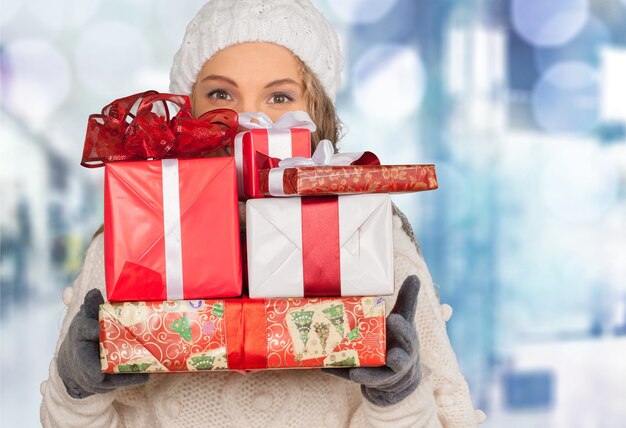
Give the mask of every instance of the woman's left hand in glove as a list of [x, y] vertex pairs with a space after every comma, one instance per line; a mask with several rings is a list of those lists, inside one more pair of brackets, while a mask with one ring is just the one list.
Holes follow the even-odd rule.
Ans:
[[386, 365], [381, 367], [360, 367], [340, 369], [321, 369], [324, 373], [338, 376], [360, 384], [363, 396], [372, 403], [379, 406], [388, 406], [398, 403], [414, 391], [419, 385], [421, 378], [421, 374], [419, 366], [419, 341], [414, 320], [420, 284], [418, 276], [412, 275], [405, 279], [399, 291], [396, 303], [386, 320], [387, 346]]

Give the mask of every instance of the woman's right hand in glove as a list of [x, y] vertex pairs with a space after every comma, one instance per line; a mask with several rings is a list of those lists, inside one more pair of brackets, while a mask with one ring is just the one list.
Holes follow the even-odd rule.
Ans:
[[87, 397], [96, 393], [105, 393], [121, 387], [135, 386], [146, 383], [149, 379], [148, 374], [131, 373], [127, 374], [102, 374], [99, 352], [99, 326], [98, 315], [99, 305], [104, 302], [103, 296], [99, 290], [93, 289], [86, 294], [83, 304], [71, 323], [67, 334], [60, 347], [57, 358], [57, 366], [59, 375], [63, 381], [70, 396], [78, 399]]

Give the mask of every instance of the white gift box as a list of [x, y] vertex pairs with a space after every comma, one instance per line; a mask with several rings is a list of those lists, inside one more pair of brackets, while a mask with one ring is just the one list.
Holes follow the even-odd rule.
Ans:
[[[254, 298], [279, 297], [360, 296], [393, 294], [394, 287], [392, 215], [391, 201], [388, 194], [359, 194], [343, 196], [304, 197], [251, 199], [246, 202], [247, 254], [249, 295]], [[319, 215], [318, 205], [331, 214]], [[317, 282], [327, 284], [321, 287]]]

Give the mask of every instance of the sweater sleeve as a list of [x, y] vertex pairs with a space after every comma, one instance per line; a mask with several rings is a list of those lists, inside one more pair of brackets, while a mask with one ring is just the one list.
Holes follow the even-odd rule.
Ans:
[[423, 376], [418, 388], [401, 402], [391, 406], [385, 407], [380, 407], [375, 405], [364, 399], [362, 403], [352, 417], [350, 423], [351, 428], [363, 427], [374, 428], [398, 427], [441, 428], [442, 426], [437, 413], [437, 407], [433, 393], [433, 388], [430, 376], [424, 373], [426, 370], [422, 367]]
[[80, 307], [87, 292], [94, 288], [98, 288], [105, 295], [103, 252], [103, 235], [101, 234], [93, 240], [88, 250], [81, 272], [71, 287], [66, 288], [63, 293], [63, 299], [67, 307], [67, 313], [63, 322], [57, 343], [55, 354], [49, 366], [49, 378], [41, 384], [41, 390], [43, 397], [40, 409], [41, 422], [43, 427], [119, 427], [123, 425], [114, 408], [113, 403], [115, 392], [96, 394], [83, 399], [73, 399], [67, 392], [65, 386], [58, 373], [56, 360], [59, 348], [67, 333], [70, 324]]
[[470, 399], [469, 388], [461, 372], [447, 335], [443, 311], [426, 265], [410, 227], [403, 215], [400, 213], [393, 218], [394, 241], [395, 294], [386, 298], [387, 313], [394, 306], [399, 288], [408, 275], [417, 275], [421, 283], [415, 320], [417, 332], [420, 342], [420, 362], [422, 373], [422, 379], [417, 390], [399, 403], [392, 406], [382, 407], [375, 406], [364, 399], [361, 405], [352, 417], [351, 426], [382, 427], [390, 426], [405, 427], [427, 427], [463, 428], [475, 426], [485, 418], [481, 411], [475, 411]]

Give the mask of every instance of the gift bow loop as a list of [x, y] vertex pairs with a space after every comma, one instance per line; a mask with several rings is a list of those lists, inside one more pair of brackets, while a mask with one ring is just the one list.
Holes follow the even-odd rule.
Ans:
[[[189, 96], [146, 91], [113, 101], [102, 109], [101, 114], [93, 114], [89, 117], [81, 165], [90, 168], [100, 167], [109, 162], [136, 160], [203, 157], [230, 144], [237, 130], [238, 124], [237, 114], [234, 110], [222, 109], [207, 112], [198, 118], [194, 118], [191, 109]], [[179, 110], [174, 114], [171, 106]]]
[[311, 158], [297, 157], [288, 158], [281, 160], [278, 164], [278, 168], [291, 168], [301, 166], [346, 166], [351, 164], [363, 156], [364, 152], [340, 153], [335, 153], [334, 146], [330, 140], [325, 139], [320, 141]]
[[[380, 162], [377, 156], [371, 152], [361, 152], [335, 153], [334, 146], [330, 140], [325, 139], [320, 141], [311, 158], [299, 157], [286, 158], [278, 162], [278, 167], [269, 169], [268, 178], [268, 190], [271, 196], [291, 196], [284, 193], [283, 178], [286, 168], [325, 166], [347, 166], [355, 164], [368, 165], [379, 165]], [[276, 164], [270, 159], [267, 164]]]
[[[262, 112], [254, 113], [239, 113], [239, 125], [247, 129], [283, 129], [298, 128], [307, 129], [311, 132], [315, 132], [317, 128], [308, 113], [301, 111], [291, 111], [284, 114], [274, 122], [272, 120], [268, 115]], [[252, 121], [256, 119], [256, 123]]]

